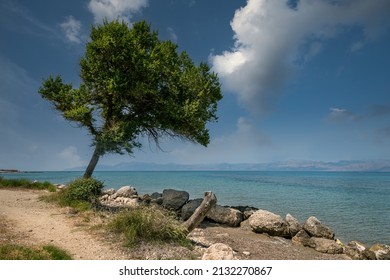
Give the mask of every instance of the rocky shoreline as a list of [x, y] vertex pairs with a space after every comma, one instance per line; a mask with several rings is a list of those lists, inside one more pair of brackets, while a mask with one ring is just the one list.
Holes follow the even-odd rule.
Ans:
[[[304, 223], [300, 223], [295, 217], [288, 213], [284, 218], [279, 215], [270, 212], [266, 210], [248, 206], [222, 206], [217, 204], [206, 214], [206, 219], [212, 222], [225, 226], [235, 228], [249, 226], [254, 233], [291, 240], [292, 244], [295, 246], [309, 247], [320, 253], [333, 254], [344, 254], [352, 259], [359, 260], [390, 260], [390, 246], [385, 244], [376, 244], [368, 248], [363, 244], [357, 241], [351, 241], [347, 244], [343, 244], [336, 236], [333, 230], [322, 223], [314, 216], [309, 217]], [[132, 208], [142, 204], [151, 205], [157, 205], [176, 212], [179, 219], [186, 221], [192, 215], [202, 202], [202, 198], [190, 199], [189, 192], [170, 189], [164, 189], [162, 193], [156, 193], [139, 196], [137, 190], [131, 186], [123, 186], [117, 190], [113, 189], [104, 190], [99, 200], [100, 204], [111, 209]], [[219, 244], [214, 246], [210, 246], [204, 255], [204, 259], [233, 259], [232, 249], [227, 244]], [[64, 188], [64, 185], [58, 185], [59, 189]]]

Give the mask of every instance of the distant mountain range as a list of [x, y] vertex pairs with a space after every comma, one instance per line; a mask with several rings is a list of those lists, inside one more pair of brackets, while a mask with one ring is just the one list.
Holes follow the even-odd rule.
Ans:
[[[390, 172], [390, 160], [374, 161], [342, 161], [334, 162], [312, 161], [292, 161], [285, 161], [266, 163], [253, 163], [232, 164], [228, 163], [212, 164], [177, 164], [171, 163], [167, 164], [132, 162], [125, 162], [114, 165], [98, 165], [95, 170], [98, 171], [361, 171], [384, 172]], [[65, 171], [81, 171], [85, 170], [85, 167], [76, 167]]]

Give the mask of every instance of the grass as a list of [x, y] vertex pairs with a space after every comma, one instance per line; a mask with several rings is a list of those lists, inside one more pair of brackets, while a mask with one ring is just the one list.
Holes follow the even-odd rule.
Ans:
[[174, 213], [165, 210], [158, 207], [150, 206], [149, 207], [143, 206], [135, 209], [123, 211], [117, 214], [111, 222], [107, 225], [108, 230], [121, 236], [122, 236], [125, 246], [130, 247], [134, 246], [141, 241], [163, 243], [174, 243], [182, 246], [189, 247], [191, 246], [191, 242], [187, 238], [188, 232], [178, 220], [176, 220]]
[[39, 247], [37, 246], [28, 246], [12, 244], [2, 244], [0, 247], [0, 260], [71, 260], [72, 258], [67, 252], [57, 247], [51, 245]]
[[20, 187], [30, 189], [47, 190], [51, 192], [55, 192], [56, 191], [56, 187], [48, 181], [40, 182], [35, 181], [33, 182], [27, 179], [22, 178], [16, 179], [6, 179], [0, 176], [0, 187]]

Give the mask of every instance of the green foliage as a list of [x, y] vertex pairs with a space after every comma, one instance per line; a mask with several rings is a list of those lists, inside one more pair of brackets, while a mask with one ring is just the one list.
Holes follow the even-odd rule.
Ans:
[[209, 142], [209, 134], [206, 124], [210, 121], [216, 121], [217, 102], [222, 98], [219, 80], [206, 63], [201, 63], [197, 66], [185, 52], [178, 53], [178, 46], [172, 42], [159, 40], [157, 31], [151, 31], [149, 24], [143, 21], [134, 24], [131, 28], [125, 23], [116, 20], [91, 27], [91, 40], [87, 43], [85, 55], [80, 61], [82, 83], [75, 89], [72, 84], [64, 84], [60, 76], [50, 77], [44, 81], [39, 90], [41, 96], [51, 102], [57, 110], [61, 112], [64, 118], [88, 129], [97, 157], [109, 153], [133, 153], [134, 148], [141, 148], [140, 136], [145, 136], [158, 143], [159, 139], [165, 136], [182, 138], [207, 146]]
[[0, 187], [21, 187], [29, 189], [34, 189], [47, 190], [51, 192], [55, 192], [56, 191], [56, 187], [54, 185], [47, 181], [41, 182], [36, 181], [32, 182], [29, 180], [24, 178], [14, 179], [6, 179], [0, 176]]
[[187, 231], [180, 222], [175, 219], [175, 215], [172, 213], [157, 207], [140, 207], [135, 209], [121, 212], [108, 224], [108, 229], [113, 232], [122, 236], [124, 240], [124, 244], [130, 247], [136, 245], [138, 241], [153, 242], [171, 242], [183, 245], [189, 246], [190, 242], [186, 237], [188, 232]]
[[27, 246], [12, 244], [2, 244], [0, 247], [0, 260], [72, 260], [71, 256], [65, 251], [56, 247], [51, 245], [40, 247], [34, 246], [36, 247]]
[[79, 178], [68, 184], [68, 185], [64, 192], [64, 196], [70, 201], [79, 201], [92, 202], [100, 195], [103, 188], [104, 188], [104, 184], [100, 181], [93, 178]]

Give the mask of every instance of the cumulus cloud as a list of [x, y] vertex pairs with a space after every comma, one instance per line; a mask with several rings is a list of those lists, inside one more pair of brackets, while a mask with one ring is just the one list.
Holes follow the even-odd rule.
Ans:
[[266, 111], [271, 100], [282, 92], [283, 86], [297, 68], [302, 66], [317, 55], [323, 49], [323, 45], [326, 40], [337, 36], [354, 26], [362, 30], [362, 37], [356, 42], [351, 42], [351, 49], [356, 50], [361, 49], [365, 43], [378, 37], [388, 26], [389, 22], [390, 0], [357, 0], [353, 1], [347, 0], [332, 1], [328, 0], [273, 1], [269, 0], [248, 0], [247, 5], [236, 11], [231, 24], [234, 33], [235, 47], [218, 55], [211, 55], [210, 59], [213, 66], [213, 70], [218, 72], [223, 84], [230, 90], [236, 93], [241, 103], [252, 111], [258, 113]]
[[88, 7], [94, 16], [95, 22], [100, 22], [104, 19], [110, 20], [117, 19], [123, 20], [129, 22], [133, 14], [140, 11], [141, 8], [148, 6], [148, 0], [90, 0]]
[[62, 23], [61, 22], [60, 26], [65, 35], [67, 40], [72, 43], [79, 44], [82, 42], [82, 36], [80, 32], [81, 30], [81, 22], [77, 20], [72, 16], [68, 16], [66, 20]]

